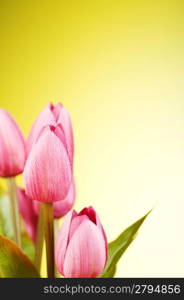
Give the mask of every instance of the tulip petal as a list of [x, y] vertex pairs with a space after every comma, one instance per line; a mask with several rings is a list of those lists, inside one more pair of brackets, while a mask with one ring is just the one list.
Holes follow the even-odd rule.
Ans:
[[68, 153], [66, 140], [65, 138], [65, 134], [61, 124], [57, 124], [54, 128], [53, 130], [55, 134], [61, 141], [66, 149], [67, 153]]
[[19, 205], [20, 212], [23, 218], [25, 224], [26, 230], [28, 234], [32, 239], [34, 241], [36, 240], [37, 224], [38, 218], [36, 214], [35, 213], [33, 206], [33, 201], [29, 199], [26, 195], [24, 190], [19, 188], [17, 189]]
[[50, 108], [51, 106], [51, 104], [49, 104], [43, 109], [33, 125], [28, 138], [27, 143], [27, 152], [29, 153], [31, 149], [31, 148], [36, 141], [43, 127], [48, 126], [46, 125], [51, 125], [55, 126], [56, 124], [54, 116]]
[[74, 211], [70, 211], [64, 219], [60, 232], [59, 232], [56, 244], [55, 255], [55, 259], [58, 270], [62, 275], [63, 273], [63, 268], [65, 255], [69, 239], [69, 235], [71, 223], [72, 219], [78, 214], [73, 210]]
[[7, 177], [14, 176], [20, 174], [23, 170], [26, 158], [25, 143], [23, 136], [20, 130], [15, 122], [12, 118], [7, 112], [2, 109], [0, 109], [0, 146], [1, 144], [0, 151], [0, 176], [3, 177]]
[[53, 114], [56, 121], [57, 122], [59, 118], [60, 113], [63, 108], [63, 105], [60, 103], [59, 103], [55, 105], [51, 104], [50, 107], [51, 110]]
[[56, 136], [49, 126], [48, 129], [38, 140], [37, 143], [33, 146], [28, 158], [24, 171], [24, 178], [26, 194], [33, 200], [36, 200], [44, 202], [52, 202], [62, 200], [66, 197], [72, 180], [71, 167], [66, 150], [63, 144], [60, 139]]
[[73, 278], [81, 277], [97, 277], [103, 270], [105, 265], [106, 259], [106, 251], [105, 246], [104, 239], [101, 232], [95, 224], [88, 220], [84, 220], [79, 226], [73, 235], [68, 245], [64, 261], [64, 277], [75, 277]]
[[[78, 214], [81, 215], [87, 215], [92, 222], [97, 225], [97, 226], [101, 231], [103, 235], [105, 241], [106, 247], [106, 255], [108, 251], [107, 242], [107, 237], [103, 227], [98, 216], [96, 212], [93, 208], [94, 207], [90, 206], [85, 208]], [[107, 258], [107, 255], [106, 256]]]
[[78, 214], [81, 215], [87, 215], [90, 220], [95, 224], [96, 224], [96, 212], [93, 208], [92, 206], [88, 206], [90, 207], [86, 207]]
[[79, 216], [75, 216], [72, 220], [70, 228], [69, 238], [69, 242], [70, 241], [75, 231], [79, 226], [80, 224], [86, 220], [89, 220], [87, 216], [85, 215], [81, 216], [77, 215]]
[[68, 112], [62, 105], [62, 109], [60, 111], [59, 118], [58, 116], [57, 124], [61, 124], [63, 128], [65, 135], [66, 142], [68, 151], [68, 153], [70, 160], [72, 166], [73, 164], [74, 146], [73, 130], [72, 129], [71, 120]]
[[71, 211], [71, 209], [74, 204], [76, 192], [75, 191], [75, 184], [73, 180], [72, 182], [69, 191], [65, 199], [60, 201], [54, 202], [53, 206], [54, 214], [54, 218], [60, 218], [67, 214], [70, 209]]
[[[53, 203], [53, 210], [54, 218], [57, 219], [62, 217], [66, 215], [71, 209], [74, 204], [75, 198], [75, 193], [76, 195], [75, 188], [75, 184], [73, 180], [72, 182], [69, 191], [65, 199], [63, 200], [57, 201]], [[33, 204], [35, 212], [37, 215], [39, 214], [40, 202], [38, 201], [33, 201]]]
[[106, 261], [107, 263], [108, 253], [108, 243], [106, 234], [104, 229], [97, 214], [96, 215], [96, 224], [98, 228], [99, 228], [102, 233], [105, 243], [106, 249]]

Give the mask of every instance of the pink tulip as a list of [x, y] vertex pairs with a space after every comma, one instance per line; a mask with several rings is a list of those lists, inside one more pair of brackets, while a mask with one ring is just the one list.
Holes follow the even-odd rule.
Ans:
[[50, 203], [61, 200], [64, 200], [68, 193], [72, 180], [72, 172], [71, 165], [66, 147], [65, 140], [62, 128], [61, 128], [60, 124], [56, 126], [47, 126], [43, 128], [39, 135], [37, 140], [33, 146], [27, 160], [23, 174], [24, 176], [25, 190], [28, 197], [33, 200]]
[[17, 189], [19, 204], [20, 213], [23, 219], [25, 224], [26, 230], [28, 234], [34, 242], [36, 240], [37, 226], [38, 218], [34, 210], [33, 203], [33, 201], [29, 199], [26, 195], [24, 190], [20, 188], [17, 188]]
[[[53, 203], [53, 209], [54, 217], [55, 219], [60, 218], [67, 214], [70, 211], [74, 204], [75, 198], [75, 185], [73, 181], [70, 187], [69, 191], [65, 199], [60, 201], [57, 201]], [[33, 204], [35, 212], [38, 216], [39, 212], [40, 202], [38, 201], [33, 201]]]
[[76, 211], [72, 211], [68, 213], [64, 221], [60, 232], [57, 239], [55, 257], [58, 270], [65, 277], [97, 277], [103, 270], [106, 264], [107, 258], [107, 241], [105, 233], [103, 228], [97, 215], [95, 211], [92, 207], [88, 207], [83, 209], [79, 214]]
[[26, 159], [25, 142], [21, 132], [16, 123], [12, 118], [5, 110], [1, 109], [0, 110], [0, 176], [3, 177], [10, 177], [15, 176], [21, 173], [22, 173]]
[[73, 134], [71, 122], [70, 117], [68, 111], [64, 108], [62, 104], [58, 103], [60, 104], [55, 105], [51, 104], [47, 105], [42, 111], [33, 125], [33, 126], [30, 133], [28, 138], [27, 147], [28, 153], [29, 153], [33, 145], [34, 145], [38, 138], [43, 128], [48, 125], [52, 125], [55, 126], [60, 125], [63, 131], [63, 134], [67, 151], [71, 164], [72, 166], [73, 162], [74, 145], [73, 138]]

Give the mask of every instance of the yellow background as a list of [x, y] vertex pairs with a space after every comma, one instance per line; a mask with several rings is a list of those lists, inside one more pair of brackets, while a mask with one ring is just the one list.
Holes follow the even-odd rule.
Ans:
[[123, 229], [147, 212], [151, 207], [156, 207], [143, 226], [137, 238], [127, 251], [118, 267], [117, 276], [184, 276], [184, 0], [174, 0], [92, 0], [39, 1], [17, 0], [0, 0], [0, 29], [1, 35], [0, 58], [0, 106], [10, 111], [16, 119], [26, 136], [38, 112], [50, 101], [62, 102], [71, 113], [75, 137], [75, 175], [77, 186], [77, 201], [75, 206], [77, 210], [92, 204], [99, 214], [110, 241]]

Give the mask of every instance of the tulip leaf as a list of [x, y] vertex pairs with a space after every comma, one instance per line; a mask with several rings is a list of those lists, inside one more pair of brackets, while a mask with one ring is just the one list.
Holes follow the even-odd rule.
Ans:
[[5, 237], [1, 235], [0, 236], [0, 277], [3, 278], [39, 278], [40, 276], [34, 265], [31, 261], [14, 242]]
[[[13, 229], [11, 212], [10, 201], [8, 195], [2, 192], [4, 191], [0, 190], [0, 234], [7, 237], [12, 240], [13, 240]], [[23, 250], [30, 259], [32, 260], [34, 259], [35, 251], [35, 247], [32, 241], [29, 237], [26, 232], [22, 232], [21, 236], [22, 240], [22, 246]]]
[[146, 215], [130, 226], [124, 231], [113, 241], [108, 244], [108, 258], [106, 266], [103, 272], [99, 277], [104, 278], [110, 278], [114, 277], [116, 270], [116, 266], [119, 260], [124, 253], [125, 251], [135, 238], [138, 231], [138, 230], [148, 215], [151, 211], [149, 211]]
[[116, 272], [116, 265], [112, 265], [114, 264], [110, 265], [108, 269], [106, 271], [104, 270], [103, 274], [100, 276], [98, 277], [105, 278], [113, 278]]
[[22, 248], [26, 255], [33, 261], [35, 256], [35, 248], [34, 244], [31, 239], [27, 234], [28, 233], [24, 232], [21, 237], [22, 237]]

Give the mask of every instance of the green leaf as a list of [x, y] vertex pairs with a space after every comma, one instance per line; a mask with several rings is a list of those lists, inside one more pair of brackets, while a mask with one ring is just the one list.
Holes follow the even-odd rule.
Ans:
[[2, 190], [0, 193], [0, 234], [4, 235], [9, 238], [12, 239], [13, 239], [13, 230], [12, 221], [11, 212], [10, 201], [8, 195], [2, 193]]
[[0, 236], [0, 277], [3, 278], [39, 278], [40, 276], [34, 265], [31, 261], [14, 242], [5, 237], [1, 235]]
[[[12, 240], [13, 240], [13, 229], [11, 212], [10, 201], [8, 195], [6, 194], [0, 189], [0, 234], [5, 236]], [[21, 236], [22, 238], [22, 246], [23, 250], [30, 259], [32, 260], [34, 259], [35, 251], [35, 247], [32, 241], [29, 237], [26, 232], [22, 232]]]
[[21, 237], [22, 237], [22, 246], [23, 250], [28, 257], [33, 261], [35, 257], [35, 246], [33, 242], [27, 234], [28, 233], [24, 232]]
[[138, 230], [148, 215], [151, 211], [149, 211], [146, 215], [129, 227], [118, 236], [118, 238], [111, 242], [108, 246], [108, 260], [105, 268], [103, 272], [99, 277], [104, 278], [110, 278], [114, 277], [116, 270], [116, 266], [119, 260], [133, 240], [134, 240], [138, 231]]
[[114, 264], [110, 265], [108, 269], [107, 269], [105, 273], [105, 269], [102, 275], [98, 277], [105, 278], [113, 278], [116, 272], [116, 265], [112, 265]]

